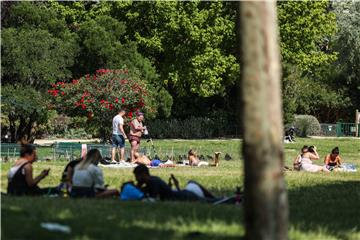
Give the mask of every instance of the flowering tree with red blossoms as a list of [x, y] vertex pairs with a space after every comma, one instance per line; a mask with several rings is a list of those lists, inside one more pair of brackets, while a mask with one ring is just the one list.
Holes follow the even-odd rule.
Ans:
[[101, 137], [105, 142], [110, 135], [112, 118], [118, 113], [121, 108], [127, 110], [127, 118], [130, 120], [137, 111], [144, 111], [148, 113], [153, 113], [157, 110], [151, 105], [153, 100], [147, 84], [143, 81], [134, 76], [130, 76], [127, 69], [118, 69], [114, 70], [106, 69], [98, 69], [94, 75], [87, 74], [79, 79], [75, 79], [68, 83], [60, 82], [52, 85], [48, 92], [52, 97], [53, 102], [52, 107], [65, 114], [71, 116], [86, 116], [90, 125], [99, 128]]

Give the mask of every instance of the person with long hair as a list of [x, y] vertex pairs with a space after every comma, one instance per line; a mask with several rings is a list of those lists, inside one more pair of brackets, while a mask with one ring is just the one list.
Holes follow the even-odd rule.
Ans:
[[7, 190], [8, 194], [13, 195], [37, 195], [57, 193], [55, 188], [39, 188], [38, 183], [48, 176], [50, 169], [46, 169], [41, 172], [37, 177], [33, 178], [33, 164], [37, 159], [37, 154], [35, 146], [30, 144], [25, 144], [21, 146], [20, 157], [15, 163], [13, 167], [9, 170], [8, 177], [8, 186]]
[[320, 171], [329, 172], [329, 170], [322, 166], [317, 165], [312, 162], [314, 160], [319, 160], [319, 154], [318, 154], [315, 146], [304, 146], [301, 150], [301, 154], [297, 156], [297, 157], [294, 162], [294, 168], [296, 165], [300, 167], [298, 168], [301, 170], [309, 172], [318, 172]]
[[72, 182], [71, 197], [106, 197], [117, 196], [119, 195], [119, 191], [115, 189], [109, 189], [104, 185], [104, 181], [102, 169], [97, 166], [102, 158], [100, 151], [97, 149], [92, 149], [88, 151], [88, 152], [84, 160], [77, 164], [73, 175]]
[[325, 156], [324, 162], [326, 166], [326, 168], [330, 170], [330, 171], [337, 170], [335, 169], [340, 168], [342, 160], [341, 159], [339, 153], [340, 155], [339, 149], [338, 147], [334, 147], [336, 148], [332, 149], [331, 153]]

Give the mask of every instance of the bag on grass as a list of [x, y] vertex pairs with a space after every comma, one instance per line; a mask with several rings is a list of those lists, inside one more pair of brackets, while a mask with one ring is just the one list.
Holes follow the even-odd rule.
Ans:
[[139, 189], [132, 183], [128, 182], [129, 183], [124, 183], [121, 189], [120, 198], [120, 200], [126, 201], [127, 200], [140, 200], [144, 197], [144, 193]]

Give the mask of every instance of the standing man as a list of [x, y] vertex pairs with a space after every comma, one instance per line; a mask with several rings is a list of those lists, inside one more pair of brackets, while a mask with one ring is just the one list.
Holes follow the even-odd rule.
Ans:
[[113, 118], [112, 125], [113, 129], [112, 134], [112, 157], [111, 159], [113, 163], [116, 163], [115, 159], [116, 149], [120, 147], [120, 162], [126, 162], [124, 161], [125, 149], [125, 139], [127, 138], [123, 127], [124, 125], [124, 121], [123, 117], [126, 113], [125, 110], [121, 109], [118, 114]]
[[143, 126], [144, 114], [140, 112], [138, 112], [136, 118], [130, 122], [130, 132], [129, 139], [131, 146], [131, 162], [135, 162], [135, 158], [134, 154], [138, 151], [140, 144], [140, 140], [144, 131], [147, 128]]

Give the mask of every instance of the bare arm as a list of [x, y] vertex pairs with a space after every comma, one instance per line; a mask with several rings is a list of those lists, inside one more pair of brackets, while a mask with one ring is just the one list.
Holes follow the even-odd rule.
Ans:
[[316, 148], [314, 148], [314, 153], [309, 153], [309, 158], [312, 160], [316, 160], [320, 159], [319, 154], [317, 152]]
[[296, 164], [300, 162], [301, 155], [298, 155], [294, 160], [293, 164]]
[[328, 165], [330, 161], [330, 157], [331, 156], [327, 155], [324, 160], [325, 165]]
[[119, 129], [122, 134], [124, 137], [124, 138], [128, 138], [127, 137], [124, 130], [123, 125], [124, 124], [119, 124]]
[[66, 178], [67, 183], [72, 183], [72, 178], [74, 173], [74, 169], [70, 166], [69, 165], [67, 172], [67, 180]]
[[25, 178], [28, 185], [30, 187], [36, 186], [41, 180], [47, 176], [50, 169], [46, 170], [43, 170], [37, 177], [33, 178], [33, 169], [31, 164], [26, 164], [28, 165], [24, 166], [25, 174]]

